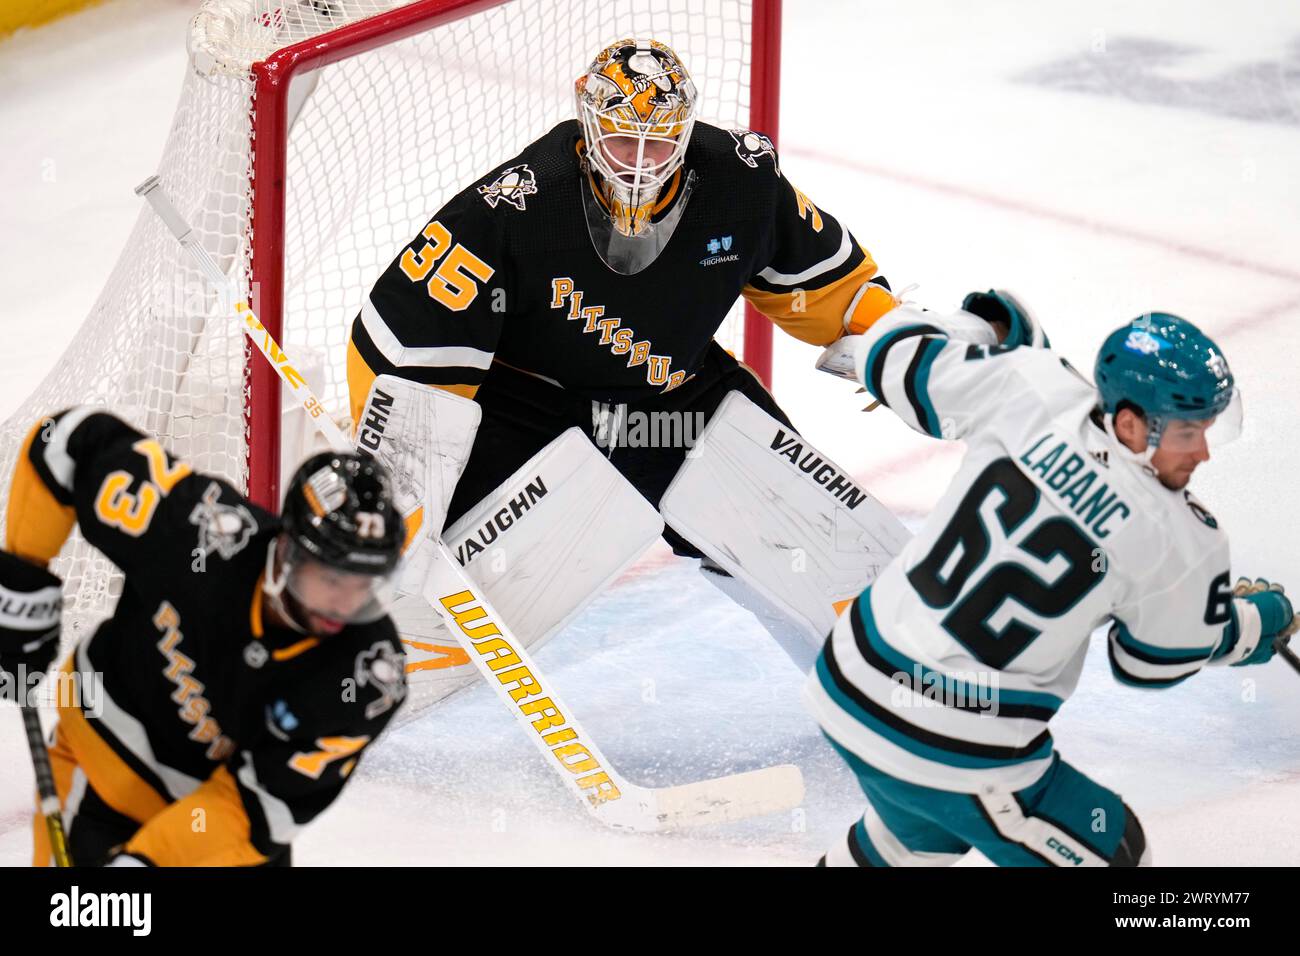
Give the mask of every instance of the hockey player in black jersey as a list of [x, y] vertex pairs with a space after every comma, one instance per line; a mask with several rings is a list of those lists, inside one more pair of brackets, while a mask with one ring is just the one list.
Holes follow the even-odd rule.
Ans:
[[[679, 58], [663, 43], [628, 39], [603, 49], [576, 83], [577, 119], [568, 119], [449, 200], [379, 277], [352, 326], [347, 358], [352, 413], [359, 426], [376, 376], [393, 375], [478, 401], [483, 417], [445, 515], [447, 529], [568, 428], [580, 427], [633, 486], [656, 508], [687, 458], [686, 446], [629, 447], [603, 439], [630, 415], [668, 413], [708, 419], [737, 391], [788, 431], [789, 419], [755, 375], [713, 340], [729, 311], [742, 296], [790, 335], [824, 347], [846, 333], [859, 333], [897, 304], [871, 256], [831, 214], [817, 206], [785, 177], [770, 139], [757, 131], [723, 129], [697, 121], [698, 92]], [[679, 554], [697, 557], [725, 551], [668, 528], [663, 535]], [[737, 571], [712, 567], [719, 580]]]
[[[281, 519], [260, 510], [223, 480], [199, 473], [111, 414], [79, 407], [37, 423], [24, 442], [10, 491], [0, 574], [0, 668], [13, 675], [45, 671], [59, 647], [58, 578], [45, 569], [75, 526], [125, 574], [114, 614], [75, 646], [61, 673], [59, 717], [50, 755], [75, 864], [285, 865], [296, 833], [336, 799], [365, 749], [381, 733], [406, 694], [400, 647], [386, 609], [386, 583], [398, 561], [403, 535], [386, 468], [366, 456], [325, 453], [308, 458], [289, 483]], [[34, 862], [47, 866], [51, 850], [38, 814]]]

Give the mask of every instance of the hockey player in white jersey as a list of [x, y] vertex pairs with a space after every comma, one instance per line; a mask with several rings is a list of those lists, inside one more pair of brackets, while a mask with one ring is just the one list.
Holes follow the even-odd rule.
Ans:
[[959, 472], [918, 535], [838, 620], [804, 688], [808, 707], [859, 778], [870, 803], [864, 815], [822, 859], [823, 865], [946, 866], [976, 848], [997, 865], [1135, 865], [1149, 860], [1141, 825], [1120, 796], [1077, 771], [1056, 752], [1047, 724], [1076, 687], [1092, 630], [1108, 622], [1110, 667], [1120, 682], [1146, 688], [1170, 688], [1207, 665], [1263, 664], [1294, 628], [1291, 604], [1276, 584], [1230, 583], [1227, 535], [1186, 487], [1193, 472], [1240, 424], [1240, 399], [1223, 352], [1190, 322], [1155, 312], [1109, 334], [1096, 360], [1095, 387], [1051, 349], [1027, 312], [1008, 294], [973, 292], [955, 317], [900, 306], [839, 352], [868, 391], [912, 427], [937, 438], [966, 440], [968, 449]]

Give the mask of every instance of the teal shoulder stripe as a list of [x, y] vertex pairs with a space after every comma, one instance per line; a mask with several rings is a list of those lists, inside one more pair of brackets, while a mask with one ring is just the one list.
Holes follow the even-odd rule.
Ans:
[[890, 404], [883, 394], [883, 364], [890, 349], [902, 339], [929, 334], [942, 335], [941, 331], [933, 326], [917, 324], [905, 326], [891, 330], [880, 337], [869, 350], [862, 372], [862, 380], [869, 393], [888, 408]]
[[916, 398], [924, 412], [925, 419], [920, 423], [932, 437], [943, 438], [941, 425], [928, 391], [928, 383], [932, 365], [945, 346], [945, 341], [937, 339], [927, 339], [923, 347], [923, 354], [918, 367], [915, 379]]
[[862, 380], [869, 393], [876, 399], [884, 404], [884, 400], [879, 393], [879, 386], [875, 384], [880, 379], [875, 373], [881, 357], [896, 340], [900, 330], [896, 330], [881, 337], [869, 350], [861, 375]]

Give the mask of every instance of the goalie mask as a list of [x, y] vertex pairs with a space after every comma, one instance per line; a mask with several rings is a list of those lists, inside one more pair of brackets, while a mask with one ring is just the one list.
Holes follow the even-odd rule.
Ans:
[[[601, 51], [575, 86], [577, 111], [586, 143], [583, 167], [590, 188], [582, 189], [587, 225], [596, 250], [609, 267], [622, 274], [637, 274], [655, 260], [679, 222], [694, 183], [694, 174], [685, 174], [666, 196], [663, 192], [681, 168], [696, 116], [697, 98], [695, 87], [676, 54], [661, 42], [624, 39]], [[653, 219], [661, 199], [673, 207], [657, 221]]]
[[347, 624], [371, 622], [385, 615], [391, 600], [390, 576], [397, 566], [405, 538], [405, 525], [394, 507], [391, 475], [382, 464], [363, 454], [327, 452], [310, 457], [292, 477], [282, 508], [282, 531], [268, 551], [264, 589], [279, 614], [295, 628], [306, 633], [334, 634]]

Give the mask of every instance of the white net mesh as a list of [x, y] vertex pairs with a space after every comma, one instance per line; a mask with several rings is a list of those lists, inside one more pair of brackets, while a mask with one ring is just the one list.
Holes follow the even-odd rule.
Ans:
[[[347, 59], [296, 80], [288, 104], [292, 124], [287, 147], [283, 346], [299, 366], [318, 366], [308, 376], [332, 412], [346, 410], [345, 346], [350, 322], [369, 288], [393, 256], [448, 198], [573, 112], [572, 81], [599, 48], [620, 36], [656, 37], [679, 52], [702, 93], [702, 119], [726, 126], [749, 126], [750, 20], [749, 0], [516, 0]], [[0, 480], [7, 489], [22, 436], [42, 416], [75, 404], [101, 404], [155, 435], [199, 470], [218, 473], [247, 489], [246, 405], [260, 400], [247, 387], [243, 336], [161, 223], [145, 208], [110, 279], [72, 344], [39, 388], [0, 430]], [[440, 0], [206, 0], [192, 24], [189, 45], [192, 60], [158, 171], [168, 195], [239, 289], [249, 295], [251, 252], [257, 242], [250, 153], [256, 109], [251, 64], [291, 44], [400, 6], [453, 7]], [[53, 569], [66, 579], [68, 639], [109, 612], [119, 585], [108, 562], [74, 535]], [[728, 346], [742, 352], [738, 309], [721, 335]], [[286, 420], [286, 458], [299, 452], [302, 425]]]

